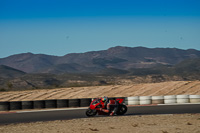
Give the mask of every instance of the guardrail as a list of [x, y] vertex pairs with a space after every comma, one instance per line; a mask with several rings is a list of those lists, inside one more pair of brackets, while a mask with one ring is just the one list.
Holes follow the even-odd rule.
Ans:
[[[76, 107], [85, 107], [89, 106], [92, 100], [91, 98], [84, 98], [80, 99], [60, 99], [44, 100], [24, 101], [10, 101], [0, 102], [0, 111], [18, 110], [33, 109], [55, 108], [59, 108]], [[143, 96], [123, 97], [113, 97], [108, 99], [110, 99], [123, 98], [126, 105], [142, 105], [161, 104], [172, 104], [191, 103], [200, 103], [200, 95], [169, 95], [165, 96]]]

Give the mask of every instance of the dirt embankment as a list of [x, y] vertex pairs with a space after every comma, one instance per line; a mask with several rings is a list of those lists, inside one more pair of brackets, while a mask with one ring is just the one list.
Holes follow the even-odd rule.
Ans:
[[89, 98], [105, 96], [112, 97], [118, 97], [139, 96], [143, 96], [170, 95], [191, 94], [196, 94], [200, 95], [200, 81], [169, 81], [171, 82], [151, 83], [132, 84], [126, 85], [119, 85], [103, 86], [81, 87], [62, 88], [54, 89], [35, 90], [23, 91], [16, 91], [4, 92], [0, 92], [0, 101], [15, 101], [34, 100], [38, 100], [55, 99], [59, 99], [80, 98]]
[[174, 115], [153, 115], [131, 116], [109, 117], [101, 117], [80, 119], [68, 120], [59, 121], [41, 122], [32, 123], [18, 124], [4, 125], [0, 125], [0, 132], [3, 133], [28, 133], [26, 132], [35, 133], [90, 133], [107, 133], [105, 132], [114, 133], [200, 133], [200, 114], [178, 114]]

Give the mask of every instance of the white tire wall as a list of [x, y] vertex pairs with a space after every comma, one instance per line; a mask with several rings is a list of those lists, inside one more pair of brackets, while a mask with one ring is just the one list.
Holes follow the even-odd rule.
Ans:
[[190, 103], [200, 103], [200, 95], [190, 95], [189, 97]]
[[175, 104], [176, 103], [176, 99], [164, 99], [164, 104]]
[[128, 105], [139, 105], [139, 96], [135, 96], [133, 97], [129, 97], [125, 98], [125, 104]]
[[178, 95], [176, 96], [177, 100], [177, 103], [189, 103], [189, 95]]
[[196, 99], [200, 99], [200, 95], [189, 95], [189, 98], [194, 99], [192, 98]]
[[176, 98], [179, 99], [189, 99], [189, 95], [177, 95]]
[[176, 95], [166, 95], [168, 96], [164, 96], [165, 101], [167, 99], [176, 99]]
[[151, 96], [141, 96], [139, 97], [140, 105], [142, 105], [152, 104]]
[[177, 95], [167, 95], [169, 96], [164, 96], [164, 104], [173, 104], [177, 103], [176, 96]]
[[145, 105], [152, 104], [152, 100], [140, 100], [139, 103], [140, 101], [140, 105]]
[[164, 96], [152, 96], [152, 104], [164, 104]]
[[139, 101], [127, 101], [127, 105], [139, 105]]

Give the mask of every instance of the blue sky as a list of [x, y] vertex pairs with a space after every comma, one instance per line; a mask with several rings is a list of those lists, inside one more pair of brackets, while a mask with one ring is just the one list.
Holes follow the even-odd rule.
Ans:
[[0, 58], [15, 54], [22, 53], [31, 52], [36, 54], [40, 53], [61, 56], [70, 53], [75, 53], [100, 50], [102, 50], [119, 45], [132, 47], [141, 46], [152, 48], [159, 47], [167, 48], [165, 47], [187, 49], [191, 48], [200, 50], [200, 0], [17, 0], [0, 0]]

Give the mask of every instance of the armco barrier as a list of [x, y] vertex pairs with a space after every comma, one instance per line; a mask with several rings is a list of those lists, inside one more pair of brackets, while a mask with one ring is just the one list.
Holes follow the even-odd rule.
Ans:
[[[0, 111], [18, 110], [25, 109], [34, 109], [53, 108], [57, 108], [76, 107], [88, 107], [90, 104], [92, 100], [91, 98], [84, 98], [80, 99], [64, 99], [50, 100], [46, 100], [26, 101], [6, 101], [0, 102]], [[192, 103], [200, 103], [200, 95], [168, 95], [166, 96], [143, 96], [123, 97], [114, 97], [108, 98], [111, 100], [119, 98], [123, 98], [126, 105], [137, 105], [156, 104], [173, 104]]]

